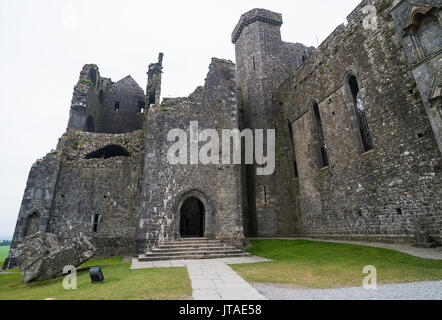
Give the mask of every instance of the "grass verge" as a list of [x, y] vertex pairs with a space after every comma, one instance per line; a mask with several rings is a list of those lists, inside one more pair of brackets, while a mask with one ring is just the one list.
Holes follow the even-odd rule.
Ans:
[[0, 261], [2, 260], [4, 261], [7, 257], [9, 253], [10, 246], [0, 246]]
[[264, 283], [287, 284], [307, 288], [333, 288], [353, 286], [360, 286], [367, 275], [362, 273], [363, 268], [368, 265], [376, 266], [378, 284], [385, 284], [435, 280], [442, 280], [442, 261], [422, 259], [392, 250], [354, 245], [296, 240], [252, 240], [252, 246], [248, 251], [254, 255], [276, 260], [273, 262], [230, 266], [246, 280], [250, 282]]
[[[130, 262], [122, 262], [122, 258], [108, 258], [104, 259], [95, 259], [87, 262], [77, 269], [77, 290], [65, 290], [62, 285], [63, 277], [55, 279], [33, 283], [25, 285], [20, 274], [0, 274], [0, 300], [40, 300], [45, 299], [68, 300], [187, 300], [192, 298], [192, 289], [186, 268], [174, 268], [130, 270]], [[89, 270], [90, 266], [101, 266], [105, 279], [102, 284], [91, 284]]]

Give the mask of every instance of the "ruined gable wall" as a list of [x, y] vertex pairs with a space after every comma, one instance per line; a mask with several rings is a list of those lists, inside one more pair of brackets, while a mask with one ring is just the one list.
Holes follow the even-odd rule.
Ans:
[[[135, 228], [138, 210], [143, 156], [144, 152], [142, 131], [127, 134], [111, 135], [70, 131], [62, 137], [58, 147], [59, 152], [63, 154], [63, 160], [59, 174], [50, 216], [49, 231], [64, 239], [69, 238], [81, 232], [92, 237], [98, 248], [98, 256], [132, 255], [135, 238]], [[130, 157], [115, 157], [107, 159], [85, 159], [87, 155], [109, 145], [119, 145], [130, 153]], [[97, 232], [93, 231], [93, 214], [100, 215]]]
[[[375, 1], [379, 26], [375, 31], [363, 28], [362, 22], [365, 16], [361, 9], [369, 2], [364, 1], [348, 16], [348, 24], [338, 27], [321, 45], [316, 53], [299, 69], [297, 74], [282, 85], [276, 101], [284, 104], [284, 117], [292, 123], [296, 147], [296, 157], [300, 176], [293, 185], [297, 193], [295, 201], [299, 201], [302, 213], [300, 227], [302, 235], [328, 237], [378, 239], [393, 241], [401, 239], [411, 240], [416, 218], [436, 238], [440, 236], [441, 224], [441, 157], [414, 81], [409, 69], [389, 11], [393, 1]], [[372, 152], [361, 155], [352, 120], [351, 105], [347, 89], [344, 85], [344, 77], [349, 70], [356, 75], [360, 87], [375, 148]], [[330, 163], [328, 168], [319, 171], [313, 136], [313, 122], [310, 102], [313, 98], [318, 101]]]
[[[84, 66], [80, 74], [79, 80], [75, 86], [72, 101], [68, 126], [68, 130], [77, 129], [87, 132], [108, 133], [114, 134], [135, 132], [133, 131], [142, 130], [144, 116], [140, 111], [140, 106], [145, 106], [145, 97], [143, 89], [129, 76], [115, 83], [109, 79], [101, 77], [97, 65], [89, 64]], [[115, 106], [118, 101], [120, 107], [116, 111]]]

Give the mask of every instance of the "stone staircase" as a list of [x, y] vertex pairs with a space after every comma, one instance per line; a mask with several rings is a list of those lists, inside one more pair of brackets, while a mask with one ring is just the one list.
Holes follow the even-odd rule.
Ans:
[[138, 256], [138, 261], [143, 262], [163, 261], [170, 260], [187, 260], [212, 259], [238, 257], [247, 257], [252, 255], [232, 246], [224, 244], [218, 240], [210, 240], [206, 238], [185, 238], [185, 239], [167, 242], [153, 249], [153, 251]]

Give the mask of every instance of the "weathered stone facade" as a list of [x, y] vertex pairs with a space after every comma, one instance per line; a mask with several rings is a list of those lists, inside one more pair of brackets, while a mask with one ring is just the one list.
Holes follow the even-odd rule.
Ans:
[[[363, 1], [348, 17], [348, 24], [339, 26], [292, 76], [282, 84], [274, 101], [274, 108], [283, 105], [284, 118], [291, 124], [299, 178], [294, 179], [295, 200], [300, 206], [299, 234], [307, 236], [374, 239], [386, 241], [412, 241], [415, 226], [418, 222], [440, 243], [442, 222], [441, 217], [442, 190], [441, 185], [441, 156], [436, 137], [440, 132], [431, 127], [430, 122], [441, 124], [440, 120], [429, 119], [424, 96], [430, 85], [417, 86], [404, 52], [402, 32], [398, 32], [392, 14], [399, 7], [408, 6], [407, 2], [375, 1], [377, 27], [373, 29], [364, 27], [365, 14], [363, 8], [371, 2]], [[359, 105], [354, 96], [358, 94], [364, 109], [373, 147], [368, 149], [364, 146], [358, 112]], [[328, 165], [322, 165], [320, 145], [313, 108], [316, 103], [318, 107], [328, 161]], [[435, 45], [440, 41], [440, 23], [431, 36], [427, 35], [427, 40]], [[441, 44], [437, 49], [432, 46], [432, 50], [439, 52], [439, 58], [429, 57], [440, 61]]]
[[[100, 76], [97, 65], [85, 65], [75, 87], [67, 133], [61, 139], [56, 149], [32, 167], [21, 206], [10, 255], [4, 266], [14, 267], [17, 247], [25, 237], [39, 231], [52, 233], [62, 240], [70, 239], [80, 232], [92, 237], [98, 256], [139, 255], [164, 242], [186, 236], [201, 236], [225, 241], [242, 248], [244, 236], [300, 236], [391, 241], [413, 241], [416, 231], [429, 236], [429, 241], [441, 242], [442, 216], [441, 159], [441, 1], [376, 0], [362, 2], [347, 18], [348, 24], [339, 26], [317, 49], [281, 40], [282, 15], [262, 9], [254, 9], [244, 14], [231, 35], [236, 51], [236, 65], [227, 60], [213, 59], [204, 86], [196, 89], [189, 97], [160, 100], [163, 57], [149, 66], [146, 95], [130, 76], [115, 83]], [[209, 165], [203, 164], [171, 165], [167, 160], [169, 131], [179, 128], [186, 131], [188, 142], [206, 142], [205, 138], [190, 131], [196, 121], [200, 130], [213, 129], [220, 134], [223, 129], [276, 129], [276, 170], [272, 176], [256, 176], [256, 165]]]

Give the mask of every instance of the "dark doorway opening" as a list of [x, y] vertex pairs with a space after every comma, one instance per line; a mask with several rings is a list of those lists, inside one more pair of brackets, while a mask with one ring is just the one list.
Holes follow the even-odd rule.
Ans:
[[204, 225], [205, 223], [204, 218], [205, 214], [205, 210], [204, 206], [202, 202], [196, 198], [192, 197], [185, 201], [181, 208], [180, 215], [180, 228], [181, 238], [204, 237]]
[[95, 131], [94, 120], [92, 116], [90, 116], [87, 118], [86, 125], [86, 131], [89, 132], [93, 133]]

